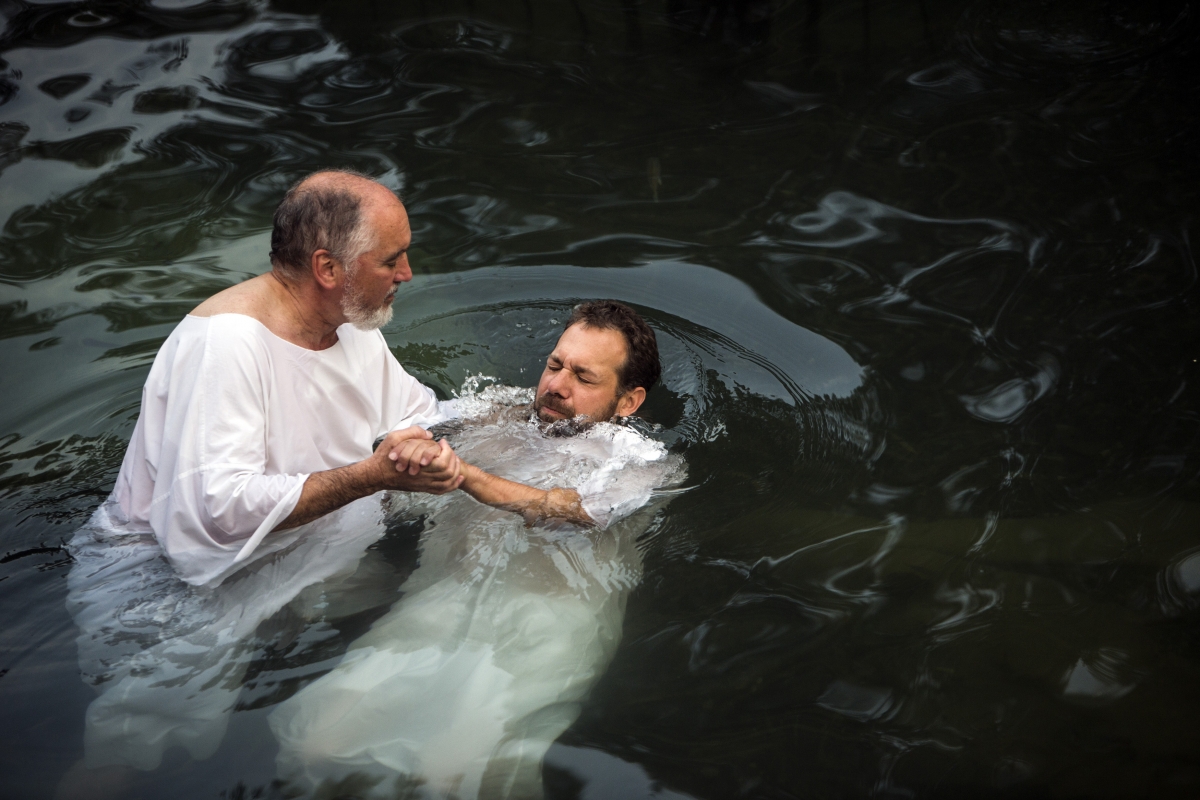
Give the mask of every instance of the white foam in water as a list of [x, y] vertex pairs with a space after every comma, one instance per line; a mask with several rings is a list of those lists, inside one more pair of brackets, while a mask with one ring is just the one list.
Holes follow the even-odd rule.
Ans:
[[[457, 398], [440, 405], [445, 418], [457, 417], [467, 425], [455, 437], [456, 449], [467, 445], [475, 459], [486, 461], [488, 471], [540, 488], [559, 486], [578, 490], [589, 515], [602, 527], [644, 505], [666, 478], [667, 455], [665, 446], [627, 426], [607, 422], [593, 424], [576, 435], [547, 437], [529, 418], [529, 409], [505, 415], [500, 411], [525, 407], [533, 401], [533, 390], [487, 383], [496, 380], [479, 374], [467, 378]], [[570, 430], [570, 423], [560, 423], [554, 427]]]
[[514, 406], [525, 405], [533, 402], [535, 392], [533, 388], [512, 387], [497, 384], [494, 378], [478, 374], [466, 378], [460, 390], [454, 399], [440, 403], [439, 406], [447, 417], [477, 418], [493, 411], [499, 406]]
[[[607, 664], [619, 640], [626, 596], [641, 578], [641, 556], [635, 541], [650, 521], [655, 488], [678, 483], [685, 476], [681, 459], [630, 427], [602, 422], [574, 436], [546, 436], [528, 417], [532, 390], [499, 385], [475, 375], [443, 410], [456, 417], [451, 442], [463, 458], [497, 474], [534, 485], [575, 487], [601, 527], [585, 529], [563, 524], [526, 528], [520, 516], [481, 505], [460, 491], [444, 496], [394, 494], [389, 501], [396, 514], [424, 518], [420, 564], [404, 584], [402, 598], [350, 650], [338, 667], [281, 704], [269, 717], [280, 743], [279, 772], [291, 793], [309, 796], [343, 784], [363, 796], [391, 797], [419, 784], [427, 797], [523, 796], [540, 794], [541, 762], [547, 748], [579, 713], [580, 704]], [[396, 592], [384, 579], [396, 570], [365, 549], [385, 532], [379, 499], [370, 496], [312, 524], [314, 531], [206, 591], [187, 586], [174, 575], [151, 536], [124, 534], [104, 505], [73, 541], [70, 607], [78, 625], [81, 668], [100, 695], [88, 710], [85, 735], [87, 765], [126, 764], [142, 769], [156, 769], [165, 748], [180, 744], [196, 759], [208, 758], [221, 743], [247, 667], [260, 651], [252, 636], [260, 623], [287, 605], [292, 617], [310, 622], [297, 641], [327, 636], [322, 616], [333, 608], [363, 609]]]

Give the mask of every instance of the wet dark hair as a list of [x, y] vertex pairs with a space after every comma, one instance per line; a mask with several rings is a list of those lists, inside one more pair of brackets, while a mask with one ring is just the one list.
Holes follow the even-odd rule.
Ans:
[[[275, 212], [269, 257], [273, 266], [292, 272], [304, 272], [314, 251], [324, 248], [347, 267], [371, 246], [371, 233], [363, 223], [360, 196], [348, 190], [330, 186], [303, 186], [309, 175], [291, 187]], [[317, 174], [332, 173], [357, 177], [367, 177], [349, 170], [323, 170]]]
[[625, 304], [611, 300], [587, 301], [575, 306], [563, 330], [580, 323], [592, 328], [616, 330], [620, 332], [625, 340], [627, 349], [626, 359], [617, 371], [618, 393], [622, 395], [635, 388], [641, 387], [648, 391], [660, 378], [661, 368], [655, 333], [637, 312]]

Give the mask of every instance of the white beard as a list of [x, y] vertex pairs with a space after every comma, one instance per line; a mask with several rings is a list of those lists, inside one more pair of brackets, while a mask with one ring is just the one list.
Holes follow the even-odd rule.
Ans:
[[394, 298], [394, 293], [389, 294], [389, 298], [382, 305], [375, 307], [369, 305], [354, 280], [354, 275], [350, 273], [347, 277], [347, 283], [341, 303], [341, 310], [348, 321], [361, 331], [369, 331], [379, 329], [391, 321], [393, 314], [392, 302]]

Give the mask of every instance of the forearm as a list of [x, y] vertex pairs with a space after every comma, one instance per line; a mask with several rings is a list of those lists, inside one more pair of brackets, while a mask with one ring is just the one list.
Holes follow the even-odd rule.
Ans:
[[591, 526], [596, 524], [583, 508], [579, 494], [575, 490], [558, 488], [542, 490], [495, 476], [462, 461], [464, 479], [461, 488], [480, 503], [521, 514], [529, 525], [547, 519], [560, 519], [577, 524]]
[[363, 461], [348, 466], [310, 474], [306, 480], [295, 508], [274, 530], [284, 530], [300, 526], [342, 507], [362, 497], [370, 495], [383, 488], [373, 480], [369, 462]]
[[283, 530], [300, 526], [359, 499], [383, 490], [413, 491], [434, 494], [442, 494], [458, 488], [462, 480], [458, 458], [447, 445], [430, 441], [426, 433], [415, 428], [387, 434], [371, 457], [347, 466], [310, 474], [306, 480], [295, 508], [274, 530]]

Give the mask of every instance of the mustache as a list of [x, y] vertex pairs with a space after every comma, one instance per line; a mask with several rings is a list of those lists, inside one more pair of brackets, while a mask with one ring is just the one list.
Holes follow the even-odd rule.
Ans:
[[560, 414], [567, 416], [574, 416], [573, 409], [568, 407], [557, 398], [551, 395], [547, 394], [536, 399], [534, 406], [535, 410], [539, 410], [543, 408], [547, 408]]

